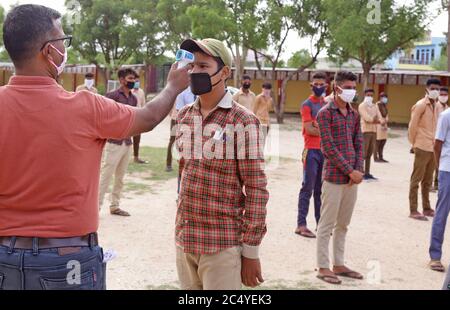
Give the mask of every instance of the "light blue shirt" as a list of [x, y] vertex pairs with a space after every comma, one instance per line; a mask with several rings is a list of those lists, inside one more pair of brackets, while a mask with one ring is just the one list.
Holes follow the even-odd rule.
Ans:
[[196, 97], [192, 92], [190, 87], [188, 87], [188, 88], [178, 95], [177, 99], [176, 100], [176, 110], [178, 111], [180, 110], [187, 105], [194, 103], [196, 99]]
[[450, 109], [448, 109], [440, 114], [436, 136], [436, 140], [439, 140], [443, 142], [442, 150], [441, 153], [439, 171], [450, 172]]

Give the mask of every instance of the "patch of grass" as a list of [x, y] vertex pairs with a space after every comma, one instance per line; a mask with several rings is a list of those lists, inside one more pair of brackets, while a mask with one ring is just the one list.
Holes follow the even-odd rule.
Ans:
[[149, 164], [137, 164], [133, 162], [129, 165], [128, 172], [133, 176], [142, 178], [146, 180], [155, 181], [165, 181], [170, 179], [177, 178], [178, 174], [178, 163], [176, 159], [174, 159], [172, 164], [173, 170], [172, 172], [165, 172], [166, 164], [167, 148], [141, 147], [140, 150], [140, 158], [149, 162]]
[[127, 182], [125, 185], [124, 191], [127, 192], [132, 192], [137, 195], [142, 195], [147, 193], [152, 192], [151, 186], [150, 186], [147, 184], [132, 182]]
[[401, 136], [400, 134], [390, 133], [392, 132], [388, 133], [388, 138], [393, 139], [402, 137]]

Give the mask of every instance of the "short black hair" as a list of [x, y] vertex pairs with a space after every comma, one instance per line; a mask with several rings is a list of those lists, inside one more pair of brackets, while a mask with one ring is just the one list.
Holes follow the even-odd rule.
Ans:
[[140, 79], [140, 77], [139, 73], [136, 72], [135, 77], [136, 79]]
[[365, 89], [364, 93], [366, 94], [370, 92], [374, 93], [375, 92], [374, 89], [368, 88], [369, 89]]
[[252, 80], [250, 76], [248, 75], [243, 75], [242, 80]]
[[443, 91], [448, 93], [448, 91], [449, 91], [447, 87], [441, 87], [440, 91]]
[[94, 78], [94, 74], [92, 73], [86, 73], [85, 76], [85, 78], [91, 79]]
[[318, 79], [325, 80], [325, 82], [328, 78], [326, 74], [327, 73], [321, 72], [316, 72], [312, 77], [313, 81], [314, 79]]
[[427, 87], [428, 87], [432, 85], [439, 85], [439, 86], [441, 85], [441, 81], [439, 79], [431, 78], [433, 79], [428, 79], [427, 84], [426, 83]]
[[56, 10], [40, 5], [27, 4], [17, 6], [10, 11], [7, 16], [3, 26], [3, 39], [5, 47], [11, 59], [16, 66], [33, 57], [38, 53], [46, 41], [53, 39], [52, 33], [55, 29], [54, 21], [61, 18], [61, 14]]
[[264, 89], [271, 90], [272, 88], [272, 84], [268, 82], [264, 83], [263, 82], [262, 88]]
[[125, 78], [130, 75], [133, 75], [136, 79], [137, 73], [134, 69], [128, 68], [123, 68], [118, 71], [118, 78]]
[[381, 92], [379, 96], [381, 97], [379, 98], [386, 97], [387, 98], [388, 97], [387, 93], [383, 92]]
[[353, 72], [347, 71], [338, 71], [335, 76], [335, 78], [334, 80], [336, 85], [339, 85], [346, 81], [357, 81], [357, 77]]

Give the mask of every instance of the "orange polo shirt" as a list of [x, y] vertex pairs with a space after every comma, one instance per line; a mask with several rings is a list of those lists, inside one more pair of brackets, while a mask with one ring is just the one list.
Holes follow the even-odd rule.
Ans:
[[51, 78], [38, 77], [13, 76], [7, 86], [0, 87], [0, 236], [58, 238], [79, 236], [98, 231], [98, 193], [101, 157], [106, 138], [122, 139], [127, 137], [135, 117], [135, 109], [115, 102], [104, 97], [87, 92], [72, 93], [66, 91]]

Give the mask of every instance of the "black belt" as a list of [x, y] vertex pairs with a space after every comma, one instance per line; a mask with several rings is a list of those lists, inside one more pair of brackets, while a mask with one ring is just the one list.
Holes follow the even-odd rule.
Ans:
[[42, 249], [60, 248], [71, 247], [85, 247], [90, 246], [90, 247], [98, 245], [98, 237], [97, 233], [93, 233], [85, 236], [80, 237], [60, 238], [39, 238], [17, 237], [0, 237], [0, 245], [14, 249], [21, 249], [25, 250]]

